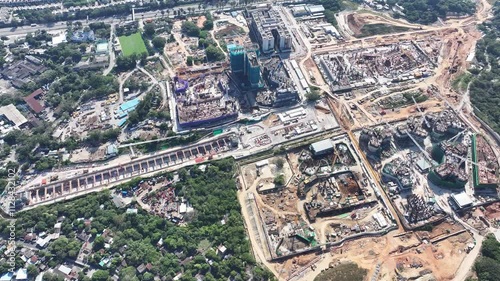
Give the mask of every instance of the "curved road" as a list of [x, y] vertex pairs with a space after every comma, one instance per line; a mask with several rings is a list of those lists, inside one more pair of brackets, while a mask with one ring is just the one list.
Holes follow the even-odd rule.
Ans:
[[162, 106], [166, 105], [168, 102], [167, 97], [167, 93], [165, 85], [163, 82], [157, 80], [155, 77], [142, 67], [138, 66], [139, 71], [143, 72], [146, 75], [151, 79], [154, 85], [159, 85], [161, 90], [162, 98]]

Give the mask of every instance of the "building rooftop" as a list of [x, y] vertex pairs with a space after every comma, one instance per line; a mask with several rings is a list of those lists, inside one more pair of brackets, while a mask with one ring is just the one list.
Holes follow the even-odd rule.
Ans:
[[267, 165], [268, 165], [268, 160], [266, 159], [259, 161], [255, 163], [256, 167], [258, 168], [263, 167]]
[[33, 75], [39, 75], [48, 69], [40, 63], [43, 63], [38, 59], [36, 59], [32, 56], [26, 56], [26, 60], [21, 60], [17, 61], [6, 67], [1, 71], [2, 76], [6, 79], [11, 80], [12, 85], [17, 88], [22, 87], [25, 83], [30, 82]]
[[139, 99], [137, 98], [135, 98], [122, 104], [119, 109], [124, 112], [128, 112], [132, 110], [139, 104]]
[[10, 121], [17, 127], [19, 127], [28, 122], [28, 121], [19, 111], [13, 104], [11, 104], [4, 106], [0, 107], [0, 116], [4, 116]]
[[13, 273], [11, 272], [9, 272], [4, 274], [0, 277], [0, 281], [8, 281], [12, 280], [13, 276]]
[[67, 38], [65, 32], [63, 32], [59, 34], [52, 37], [52, 45], [55, 46], [59, 45], [60, 43], [67, 42]]
[[330, 139], [326, 139], [326, 140], [319, 141], [311, 144], [310, 148], [315, 152], [325, 151], [327, 150], [334, 149], [333, 143]]
[[461, 208], [469, 206], [473, 204], [473, 201], [471, 197], [464, 192], [457, 194], [453, 194], [451, 195], [456, 204]]
[[114, 155], [118, 154], [118, 147], [116, 145], [112, 144], [107, 146], [107, 152], [106, 150], [107, 155]]
[[71, 268], [68, 267], [64, 265], [60, 265], [58, 268], [59, 271], [66, 275], [69, 275], [71, 272]]
[[309, 5], [307, 6], [306, 7], [306, 8], [311, 14], [322, 13], [326, 10], [324, 9], [323, 5]]
[[37, 90], [30, 94], [30, 95], [23, 98], [24, 100], [28, 105], [35, 113], [39, 113], [45, 109], [45, 108], [36, 98], [42, 94], [43, 94], [43, 90], [41, 89], [37, 89]]
[[20, 268], [16, 273], [16, 280], [27, 280], [28, 278], [27, 269], [23, 268]]
[[101, 42], [96, 45], [96, 53], [107, 53], [108, 51], [108, 43], [106, 42]]

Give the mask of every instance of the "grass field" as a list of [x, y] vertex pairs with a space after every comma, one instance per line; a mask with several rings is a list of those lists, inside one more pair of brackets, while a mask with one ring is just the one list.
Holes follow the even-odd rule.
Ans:
[[361, 28], [360, 33], [362, 33], [354, 37], [361, 38], [376, 35], [382, 35], [386, 34], [404, 32], [409, 30], [411, 29], [406, 27], [400, 26], [396, 26], [385, 24], [366, 24]]
[[135, 53], [137, 54], [146, 53], [147, 53], [146, 45], [145, 44], [139, 32], [126, 36], [120, 36], [119, 39], [122, 50], [124, 56], [129, 56]]
[[344, 263], [346, 264], [341, 264], [333, 268], [330, 268], [320, 273], [314, 280], [315, 281], [364, 281], [367, 273], [367, 270], [360, 268], [354, 263]]

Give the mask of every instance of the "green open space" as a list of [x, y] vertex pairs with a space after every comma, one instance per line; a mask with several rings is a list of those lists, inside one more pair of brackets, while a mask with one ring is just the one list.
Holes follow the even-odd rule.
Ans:
[[147, 51], [146, 46], [139, 32], [126, 36], [120, 36], [119, 39], [122, 50], [122, 52], [124, 56], [129, 56], [133, 54], [138, 54], [147, 53]]
[[344, 263], [331, 268], [330, 268], [320, 273], [314, 280], [315, 281], [364, 281], [367, 274], [367, 270], [362, 268], [358, 267], [358, 265], [353, 263]]
[[466, 91], [469, 84], [474, 78], [474, 77], [471, 73], [467, 72], [464, 72], [456, 77], [452, 82], [452, 88], [456, 91], [462, 93]]
[[360, 33], [359, 35], [356, 35], [356, 37], [361, 38], [376, 35], [381, 35], [395, 33], [405, 32], [409, 30], [410, 30], [410, 28], [401, 26], [397, 26], [385, 24], [366, 24], [361, 28]]

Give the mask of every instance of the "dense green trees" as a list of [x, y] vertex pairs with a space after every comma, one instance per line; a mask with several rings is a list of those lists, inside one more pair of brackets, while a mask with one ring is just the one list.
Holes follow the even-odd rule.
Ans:
[[476, 58], [480, 67], [480, 72], [476, 69], [469, 71], [475, 75], [469, 88], [470, 94], [470, 98], [475, 110], [475, 114], [487, 123], [496, 132], [500, 133], [500, 110], [498, 109], [500, 104], [500, 65], [497, 59], [500, 54], [500, 41], [496, 40], [500, 37], [500, 13], [498, 8], [500, 5], [498, 1], [495, 5], [494, 17], [491, 21], [484, 23], [481, 27], [485, 35], [478, 43], [476, 47]]
[[84, 102], [96, 98], [101, 98], [117, 91], [118, 89], [118, 83], [115, 77], [109, 76], [104, 76], [100, 73], [91, 71], [87, 72], [77, 72], [69, 71], [68, 73], [53, 83], [49, 91], [46, 96], [47, 102], [49, 105], [55, 108], [59, 106], [59, 110], [55, 111], [60, 115], [63, 112], [73, 113], [79, 100]]
[[[78, 10], [57, 14], [52, 13], [53, 9], [52, 8], [36, 10], [21, 10], [17, 13], [22, 20], [20, 21], [14, 21], [9, 25], [1, 25], [4, 26], [16, 26], [21, 24], [24, 25], [32, 23], [50, 23], [58, 21], [67, 21], [84, 20], [88, 18], [92, 19], [115, 16], [129, 16], [133, 3], [115, 5], [97, 9], [82, 10]], [[152, 10], [150, 11], [160, 10], [173, 7], [178, 2], [169, 0], [162, 0], [164, 1], [145, 3], [141, 7], [141, 11], [145, 11]]]
[[96, 251], [100, 250], [104, 248], [105, 242], [104, 238], [101, 236], [99, 236], [95, 238], [93, 244], [92, 243], [92, 248], [95, 252]]
[[200, 33], [200, 28], [194, 23], [190, 21], [184, 21], [182, 24], [181, 28], [182, 32], [188, 36], [194, 37], [198, 37]]
[[28, 276], [32, 277], [33, 276], [37, 276], [39, 274], [39, 270], [38, 269], [35, 265], [31, 264], [29, 266], [28, 264], [27, 270]]
[[115, 141], [121, 133], [121, 129], [119, 128], [115, 128], [113, 129], [109, 129], [104, 131], [100, 130], [95, 130], [90, 132], [85, 142], [91, 146], [95, 147], [100, 145], [101, 144], [111, 141]]
[[151, 38], [155, 33], [155, 27], [154, 23], [148, 23], [144, 25], [144, 34], [149, 38]]
[[[81, 247], [81, 243], [73, 239], [69, 239], [65, 237], [60, 237], [50, 244], [49, 250], [52, 255], [53, 260], [58, 263], [62, 263], [66, 258], [75, 259], [77, 256]], [[44, 231], [48, 228], [45, 227]]]
[[128, 266], [130, 267], [125, 267], [120, 270], [119, 275], [120, 280], [129, 281], [139, 281], [138, 277], [136, 275], [136, 268], [132, 266]]
[[317, 100], [321, 99], [321, 95], [319, 89], [317, 90], [313, 90], [305, 95], [307, 100], [312, 102], [319, 101]]
[[104, 270], [97, 270], [97, 271], [93, 273], [91, 281], [106, 281], [110, 280], [110, 275], [108, 271]]
[[[83, 198], [49, 206], [43, 206], [17, 215], [16, 231], [19, 238], [26, 228], [37, 226], [40, 230], [44, 226], [48, 232], [57, 218], [64, 215], [66, 219], [64, 224], [73, 225], [74, 232], [84, 230], [90, 233], [99, 234], [106, 228], [114, 233], [114, 242], [109, 249], [104, 249], [104, 254], [95, 253], [92, 261], [97, 262], [103, 257], [117, 252], [122, 246], [128, 245], [123, 257], [129, 266], [122, 269], [119, 273], [120, 280], [149, 280], [152, 276], [157, 274], [170, 280], [182, 270], [184, 280], [191, 280], [198, 274], [204, 275], [206, 280], [248, 280], [250, 271], [255, 280], [273, 280], [272, 274], [256, 266], [255, 261], [251, 255], [240, 211], [240, 206], [236, 197], [236, 186], [233, 176], [233, 160], [226, 159], [210, 163], [205, 172], [195, 166], [188, 169], [184, 168], [179, 171], [180, 181], [174, 186], [176, 193], [188, 199], [195, 209], [195, 215], [185, 227], [179, 227], [162, 218], [150, 215], [141, 210], [136, 214], [126, 214], [125, 210], [116, 208], [110, 199], [109, 191], [88, 195]], [[82, 245], [73, 239], [61, 237], [49, 245], [50, 253], [54, 255], [48, 257], [54, 261], [66, 258], [75, 258], [75, 249]], [[133, 267], [148, 262], [152, 264], [150, 274], [138, 275]], [[223, 259], [216, 255], [214, 249], [219, 245], [226, 246], [230, 254]], [[92, 280], [104, 280], [112, 274], [110, 269], [94, 274]], [[0, 233], [4, 235], [8, 234], [8, 224], [0, 220]], [[79, 218], [89, 218], [94, 218], [87, 228]], [[164, 242], [162, 249], [155, 246], [161, 237]], [[219, 222], [223, 219], [227, 222], [223, 225]], [[211, 264], [207, 263], [206, 259], [212, 260]], [[45, 225], [39, 223], [43, 220]], [[183, 266], [179, 265], [183, 260]]]
[[206, 55], [207, 60], [210, 62], [220, 61], [224, 59], [225, 58], [225, 54], [223, 53], [221, 49], [216, 46], [212, 45], [210, 45], [205, 49]]
[[204, 14], [206, 19], [204, 23], [203, 24], [203, 30], [207, 30], [208, 31], [213, 29], [214, 25], [212, 15], [208, 12]]
[[475, 2], [468, 0], [436, 0], [432, 1], [418, 0], [393, 0], [388, 3], [393, 4], [397, 3], [404, 8], [405, 18], [409, 21], [424, 24], [430, 24], [436, 22], [438, 17], [446, 18], [447, 14], [458, 15], [472, 14], [475, 10]]
[[482, 257], [478, 258], [475, 264], [474, 268], [479, 281], [496, 281], [500, 275], [500, 243], [496, 239], [494, 235], [490, 234], [483, 243], [481, 250]]
[[166, 44], [166, 39], [163, 37], [158, 36], [154, 38], [153, 37], [152, 43], [154, 47], [161, 51], [164, 47]]
[[156, 118], [168, 121], [170, 119], [170, 115], [168, 111], [164, 109], [162, 110], [157, 110], [161, 103], [161, 96], [159, 92], [152, 91], [145, 96], [140, 102], [135, 109], [135, 110], [130, 113], [128, 119], [129, 124], [134, 125], [149, 118]]
[[136, 62], [138, 58], [134, 53], [133, 55], [127, 56], [118, 56], [116, 60], [116, 69], [119, 71], [126, 71], [131, 70], [135, 68], [137, 64], [137, 62]]
[[274, 184], [279, 186], [283, 186], [285, 183], [285, 178], [283, 174], [279, 175], [277, 175], [274, 179]]

